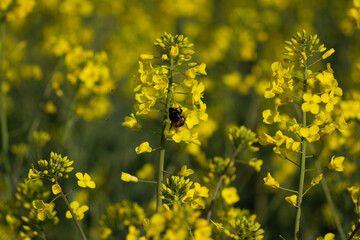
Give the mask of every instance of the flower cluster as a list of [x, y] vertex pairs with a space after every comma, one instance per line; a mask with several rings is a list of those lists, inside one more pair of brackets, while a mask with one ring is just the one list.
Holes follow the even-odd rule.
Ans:
[[230, 162], [230, 158], [226, 158], [218, 157], [218, 156], [207, 160], [207, 164], [203, 167], [207, 170], [208, 174], [207, 175], [203, 177], [204, 182], [208, 183], [212, 183], [216, 181], [216, 180], [223, 172], [225, 168], [226, 168], [228, 164], [229, 166], [223, 178], [224, 184], [228, 185], [235, 180], [236, 176], [236, 169], [235, 164], [234, 162], [228, 163]]
[[102, 239], [107, 239], [110, 235], [114, 236], [118, 233], [122, 231], [125, 227], [134, 225], [138, 225], [142, 224], [145, 217], [144, 209], [136, 203], [128, 201], [123, 201], [121, 202], [115, 203], [107, 206], [106, 211], [106, 215], [101, 215], [99, 222], [100, 227], [98, 229], [98, 236]]
[[197, 209], [205, 209], [205, 203], [204, 198], [207, 198], [209, 190], [205, 187], [196, 182], [192, 182], [188, 177], [190, 175], [194, 173], [194, 171], [190, 169], [187, 169], [186, 164], [177, 175], [172, 176], [166, 180], [166, 186], [164, 183], [161, 190], [162, 194], [161, 198], [166, 201], [168, 205], [178, 204], [180, 205], [185, 204], [189, 204], [192, 208]]
[[[250, 154], [260, 151], [258, 147], [254, 146], [259, 140], [256, 136], [256, 134], [249, 129], [248, 129], [244, 126], [239, 127], [235, 126], [229, 126], [227, 129], [228, 138], [233, 144], [235, 148], [235, 149], [242, 148], [246, 148]], [[262, 164], [263, 164], [263, 160], [255, 158], [256, 157], [249, 157], [249, 161], [239, 161], [239, 162], [247, 164], [255, 169], [256, 172], [260, 172]]]
[[[314, 142], [319, 141], [321, 136], [329, 135], [336, 129], [343, 131], [346, 129], [346, 123], [342, 114], [335, 110], [335, 107], [338, 103], [343, 93], [334, 76], [329, 63], [326, 69], [320, 72], [314, 72], [309, 68], [316, 63], [330, 56], [334, 52], [333, 48], [327, 51], [323, 44], [319, 46], [319, 40], [316, 35], [311, 36], [307, 36], [305, 30], [304, 32], [292, 37], [290, 41], [286, 41], [285, 53], [287, 62], [291, 63], [290, 67], [284, 68], [280, 62], [276, 62], [272, 64], [273, 78], [269, 87], [265, 93], [265, 98], [274, 98], [274, 108], [263, 111], [263, 123], [270, 124], [278, 123], [284, 125], [284, 130], [294, 136], [292, 137], [285, 135], [282, 130], [278, 130], [274, 137], [264, 133], [260, 136], [260, 143], [264, 145], [275, 145], [274, 150], [281, 158], [288, 158], [288, 151], [299, 152], [301, 147], [301, 139], [305, 139], [309, 142]], [[281, 114], [281, 107], [291, 103], [295, 103], [300, 105], [303, 112], [308, 114], [305, 121], [301, 124], [298, 123], [297, 117], [291, 118], [285, 114]], [[306, 69], [302, 76], [294, 70], [296, 64]], [[315, 57], [316, 53], [322, 53], [321, 57], [313, 62], [308, 64], [309, 60]]]
[[36, 0], [3, 0], [5, 1], [1, 1], [0, 6], [1, 14], [0, 12], [0, 17], [1, 19], [5, 19], [7, 21], [13, 21], [22, 19], [26, 17], [32, 10], [36, 3]]
[[[184, 141], [185, 142], [200, 143], [196, 132], [190, 130], [202, 121], [207, 120], [208, 116], [205, 111], [207, 106], [202, 102], [204, 88], [204, 84], [195, 79], [197, 75], [206, 75], [205, 64], [198, 64], [194, 62], [190, 62], [191, 56], [195, 52], [192, 50], [193, 44], [189, 42], [187, 38], [182, 35], [173, 36], [164, 32], [164, 35], [156, 39], [155, 44], [160, 50], [162, 63], [159, 65], [153, 65], [154, 56], [149, 54], [141, 54], [140, 56], [138, 73], [134, 77], [134, 90], [136, 103], [134, 107], [137, 115], [147, 115], [159, 111], [164, 111], [165, 104], [165, 114], [167, 122], [166, 129], [166, 136], [176, 142]], [[133, 113], [130, 117], [126, 117], [123, 126], [140, 130], [141, 126], [137, 121]], [[170, 107], [178, 110], [179, 118], [172, 119], [169, 112]], [[176, 123], [181, 120], [185, 122]]]
[[38, 170], [33, 167], [33, 168], [29, 170], [28, 176], [29, 180], [32, 180], [40, 178], [45, 178], [55, 183], [58, 179], [63, 178], [67, 179], [69, 177], [68, 173], [70, 173], [74, 168], [70, 166], [73, 164], [73, 161], [70, 161], [67, 156], [63, 157], [59, 154], [52, 152], [51, 152], [49, 161], [45, 160], [39, 160], [38, 163], [40, 170]]
[[224, 234], [227, 238], [232, 239], [251, 239], [258, 240], [263, 239], [263, 235], [264, 231], [256, 220], [256, 215], [250, 214], [248, 210], [242, 210], [238, 208], [231, 207], [227, 212], [218, 212], [219, 222], [211, 221], [216, 228], [216, 233], [223, 236]]
[[162, 239], [193, 240], [197, 239], [208, 240], [212, 240], [211, 234], [212, 232], [211, 227], [206, 219], [200, 218], [201, 213], [195, 210], [188, 205], [179, 206], [176, 202], [172, 207], [162, 212], [154, 214], [151, 218], [145, 221], [143, 225], [144, 225], [145, 235], [146, 239], [151, 239], [158, 240]]
[[[115, 88], [115, 83], [111, 76], [109, 67], [107, 54], [103, 51], [95, 54], [92, 50], [86, 50], [79, 45], [73, 46], [75, 48], [68, 49], [64, 57], [67, 71], [66, 77], [62, 72], [56, 72], [53, 76], [51, 85], [53, 90], [57, 96], [62, 97], [64, 93], [62, 89], [67, 87], [64, 80], [66, 78], [67, 82], [75, 88], [75, 96], [73, 100], [74, 104], [71, 110], [77, 115], [89, 121], [99, 119], [108, 113], [112, 107], [107, 95]], [[53, 114], [53, 110], [49, 110], [49, 106], [47, 106], [46, 111]], [[50, 108], [57, 110], [55, 105]]]
[[58, 223], [59, 219], [56, 215], [53, 203], [49, 204], [39, 200], [37, 202], [33, 202], [34, 199], [46, 199], [51, 194], [44, 185], [43, 181], [40, 179], [33, 181], [28, 181], [26, 178], [24, 181], [19, 183], [16, 189], [15, 200], [10, 202], [1, 202], [2, 207], [0, 209], [0, 218], [6, 221], [13, 234], [12, 236], [16, 236], [20, 239], [26, 239], [35, 238], [43, 233], [43, 231], [49, 227], [49, 225], [54, 225]]

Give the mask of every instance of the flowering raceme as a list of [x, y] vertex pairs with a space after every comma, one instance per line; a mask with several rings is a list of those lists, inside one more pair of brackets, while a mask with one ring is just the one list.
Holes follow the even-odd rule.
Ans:
[[[324, 136], [330, 135], [337, 129], [342, 133], [346, 128], [346, 123], [341, 111], [335, 111], [343, 93], [337, 81], [334, 77], [330, 63], [323, 71], [313, 71], [312, 68], [315, 64], [331, 56], [335, 51], [334, 49], [327, 50], [323, 44], [319, 46], [319, 40], [316, 35], [307, 36], [305, 29], [303, 32], [293, 36], [290, 41], [285, 41], [285, 61], [289, 66], [285, 67], [279, 62], [274, 62], [271, 66], [273, 73], [273, 78], [270, 83], [270, 87], [265, 92], [264, 96], [268, 99], [273, 99], [274, 108], [263, 111], [263, 122], [267, 124], [278, 124], [281, 130], [277, 130], [275, 137], [263, 132], [260, 136], [260, 144], [265, 145], [275, 145], [273, 150], [276, 154], [297, 166], [300, 170], [299, 187], [297, 191], [292, 190], [280, 187], [279, 183], [272, 177], [270, 173], [264, 179], [265, 185], [289, 191], [298, 194], [286, 197], [285, 200], [297, 208], [295, 223], [294, 239], [299, 239], [299, 233], [302, 199], [306, 192], [304, 192], [305, 172], [306, 172], [305, 163], [309, 162], [312, 156], [307, 155], [307, 145], [319, 141]], [[344, 171], [343, 161], [345, 157], [333, 157], [327, 168], [337, 171]], [[322, 174], [311, 180], [311, 186], [318, 184], [322, 178]], [[294, 111], [285, 112], [285, 106], [291, 106], [291, 109], [300, 108], [298, 112]], [[300, 161], [291, 159], [294, 152], [300, 154]]]
[[[172, 127], [172, 119], [168, 120], [165, 131], [168, 138], [172, 138], [176, 142], [190, 142], [199, 144], [197, 137], [197, 133], [190, 130], [202, 121], [207, 120], [206, 105], [202, 102], [203, 92], [205, 89], [203, 83], [199, 82], [195, 79], [197, 75], [206, 75], [205, 69], [206, 65], [203, 63], [199, 65], [193, 62], [188, 63], [186, 67], [185, 62], [189, 62], [194, 51], [190, 48], [194, 45], [189, 43], [187, 38], [181, 35], [172, 36], [166, 33], [160, 38], [156, 39], [155, 45], [159, 47], [165, 53], [160, 57], [163, 61], [162, 65], [153, 65], [154, 56], [149, 54], [141, 54], [140, 56], [138, 73], [133, 77], [134, 81], [134, 90], [136, 103], [134, 107], [136, 111], [136, 115], [148, 115], [153, 112], [158, 111], [164, 111], [163, 104], [167, 105], [165, 111], [168, 112], [170, 107], [178, 109], [181, 111], [180, 115], [184, 118], [185, 124], [180, 127]], [[123, 126], [131, 128], [135, 128], [139, 129], [140, 126], [132, 113], [131, 117], [126, 117]], [[175, 77], [175, 73], [182, 74]]]

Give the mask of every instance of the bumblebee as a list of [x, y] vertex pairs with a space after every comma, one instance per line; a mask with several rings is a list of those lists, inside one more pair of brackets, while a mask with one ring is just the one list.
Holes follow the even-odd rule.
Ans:
[[185, 117], [181, 116], [182, 110], [181, 108], [169, 108], [169, 118], [171, 122], [170, 130], [173, 126], [175, 128], [179, 128], [185, 125]]

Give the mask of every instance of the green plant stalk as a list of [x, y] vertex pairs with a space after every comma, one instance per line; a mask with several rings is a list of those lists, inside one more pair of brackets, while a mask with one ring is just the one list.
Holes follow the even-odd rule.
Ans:
[[67, 200], [66, 196], [61, 189], [61, 196], [65, 203], [72, 216], [73, 219], [82, 237], [82, 239], [87, 240], [87, 238], [83, 230], [79, 221], [73, 211], [68, 200]]
[[[331, 195], [326, 179], [325, 178], [321, 180], [321, 182], [324, 192], [326, 198], [331, 210], [334, 220], [335, 223], [339, 233], [342, 240], [345, 240], [346, 238], [341, 222], [337, 214], [337, 211]], [[321, 168], [321, 164], [320, 164], [319, 160], [316, 160], [316, 165], [318, 169], [318, 173], [320, 174], [321, 173], [322, 175], [323, 172]]]
[[6, 112], [6, 94], [2, 89], [5, 79], [4, 59], [5, 53], [5, 45], [6, 23], [6, 18], [2, 18], [0, 24], [0, 39], [1, 43], [0, 64], [0, 72], [1, 70], [0, 77], [0, 111], [1, 133], [2, 148], [1, 155], [1, 161], [5, 168], [6, 172], [4, 175], [7, 188], [7, 192], [10, 198], [12, 193], [12, 188], [11, 173], [10, 163], [8, 158], [9, 142], [8, 128]]
[[165, 150], [166, 136], [165, 132], [168, 115], [168, 110], [170, 107], [170, 100], [172, 92], [173, 74], [174, 60], [170, 58], [170, 65], [169, 78], [168, 76], [169, 81], [166, 98], [163, 122], [161, 134], [160, 147], [160, 153], [158, 165], [158, 170], [157, 191], [157, 201], [156, 210], [157, 212], [159, 208], [162, 204], [161, 193], [161, 189], [163, 181], [164, 166], [165, 158]]
[[221, 173], [216, 186], [213, 194], [207, 215], [207, 220], [210, 221], [212, 214], [213, 207], [215, 203], [216, 198], [223, 180], [225, 178], [227, 170], [228, 170], [232, 162], [234, 162], [235, 158], [237, 157], [243, 146], [242, 144], [239, 144], [229, 161], [229, 162]]
[[[299, 185], [297, 199], [297, 208], [295, 222], [294, 239], [296, 240], [300, 239], [299, 235], [301, 215], [302, 202], [304, 189], [305, 172], [306, 172], [305, 168], [306, 162], [306, 155], [307, 141], [303, 136], [302, 138], [301, 158], [300, 165], [300, 172]], [[307, 90], [307, 62], [308, 61], [304, 60], [304, 90], [304, 94]], [[302, 111], [302, 127], [307, 127], [306, 118], [306, 112]]]

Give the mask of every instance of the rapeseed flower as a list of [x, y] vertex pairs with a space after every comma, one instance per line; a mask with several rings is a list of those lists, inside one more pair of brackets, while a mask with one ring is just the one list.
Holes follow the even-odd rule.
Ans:
[[331, 159], [331, 161], [328, 165], [328, 168], [335, 171], [340, 172], [344, 171], [344, 165], [343, 165], [345, 158], [343, 156], [337, 157], [333, 156]]
[[138, 178], [127, 173], [123, 172], [121, 174], [121, 180], [125, 182], [136, 182], [134, 183], [138, 182]]
[[[84, 213], [89, 210], [89, 207], [86, 205], [82, 205], [81, 207], [78, 201], [74, 201], [70, 203], [70, 206], [78, 221], [83, 219], [85, 215]], [[66, 213], [66, 218], [72, 218], [72, 215], [69, 210]]]
[[149, 142], [145, 142], [141, 143], [138, 147], [135, 148], [136, 153], [139, 154], [147, 152], [151, 152], [152, 150], [152, 149], [149, 144]]
[[285, 200], [291, 204], [293, 206], [297, 206], [297, 195], [290, 195], [292, 196], [285, 197]]
[[267, 176], [263, 179], [265, 184], [265, 185], [275, 188], [279, 188], [280, 186], [280, 184], [272, 177], [270, 173], [267, 173]]
[[237, 189], [234, 187], [227, 187], [229, 188], [225, 188], [221, 191], [221, 195], [224, 200], [225, 200], [226, 204], [231, 205], [239, 201], [240, 199], [237, 193]]
[[61, 193], [62, 190], [59, 184], [53, 184], [52, 187], [52, 191], [54, 195], [56, 195], [60, 193]]
[[89, 176], [87, 173], [83, 174], [80, 172], [76, 173], [75, 175], [78, 179], [78, 186], [83, 187], [81, 188], [85, 188], [87, 187], [92, 188], [92, 189], [96, 187], [95, 182], [91, 180], [90, 174]]

